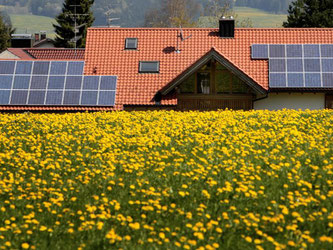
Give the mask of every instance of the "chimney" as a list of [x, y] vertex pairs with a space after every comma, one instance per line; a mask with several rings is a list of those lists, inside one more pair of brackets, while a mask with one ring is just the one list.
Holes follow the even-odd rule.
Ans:
[[45, 40], [46, 38], [46, 31], [41, 31], [40, 34], [40, 40]]
[[39, 33], [35, 33], [34, 35], [35, 39], [35, 42], [39, 42], [40, 40], [40, 34]]
[[222, 38], [234, 38], [235, 22], [234, 18], [231, 16], [228, 18], [227, 18], [224, 16], [220, 18], [219, 23], [219, 36]]

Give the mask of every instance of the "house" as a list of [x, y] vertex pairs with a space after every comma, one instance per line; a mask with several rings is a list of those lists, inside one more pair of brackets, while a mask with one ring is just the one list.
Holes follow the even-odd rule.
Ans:
[[0, 54], [0, 60], [8, 59], [9, 60], [13, 59], [16, 60], [84, 60], [85, 49], [75, 49], [77, 50], [62, 48], [9, 48]]
[[[285, 108], [296, 109], [314, 109], [333, 108], [333, 29], [327, 28], [286, 29], [282, 28], [234, 28], [234, 19], [220, 19], [219, 29], [203, 28], [89, 28], [88, 32], [82, 73], [84, 77], [81, 83], [81, 93], [88, 91], [85, 82], [98, 81], [98, 89], [94, 90], [95, 97], [87, 97], [90, 101], [82, 102], [82, 93], [77, 102], [60, 102], [56, 105], [47, 105], [47, 101], [38, 105], [29, 105], [28, 98], [19, 105], [12, 103], [7, 97], [1, 103], [2, 109], [27, 110], [152, 110], [158, 109], [187, 110], [245, 109], [266, 109], [273, 110]], [[63, 99], [66, 91], [67, 82], [64, 86]]]

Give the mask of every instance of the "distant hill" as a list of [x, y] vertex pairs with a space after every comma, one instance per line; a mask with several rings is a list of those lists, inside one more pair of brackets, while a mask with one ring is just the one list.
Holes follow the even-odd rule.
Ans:
[[56, 21], [52, 18], [43, 16], [29, 15], [10, 15], [13, 27], [17, 28], [16, 29], [16, 33], [33, 33], [41, 31], [46, 31], [49, 37], [53, 38], [54, 34], [54, 30], [52, 24], [52, 23]]

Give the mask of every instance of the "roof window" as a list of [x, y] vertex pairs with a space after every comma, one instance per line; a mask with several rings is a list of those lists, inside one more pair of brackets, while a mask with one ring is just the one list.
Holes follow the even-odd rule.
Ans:
[[126, 38], [125, 43], [125, 49], [130, 50], [136, 50], [137, 48], [138, 43], [138, 39], [136, 38]]
[[139, 73], [159, 73], [159, 61], [140, 61], [139, 64]]

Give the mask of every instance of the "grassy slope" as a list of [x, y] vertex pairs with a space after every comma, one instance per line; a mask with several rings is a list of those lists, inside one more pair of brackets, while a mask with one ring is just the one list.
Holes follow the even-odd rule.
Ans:
[[12, 23], [15, 28], [17, 33], [32, 33], [42, 31], [46, 31], [49, 37], [53, 35], [54, 31], [52, 24], [55, 20], [49, 17], [32, 15], [10, 15]]
[[234, 10], [237, 15], [237, 18], [241, 20], [249, 18], [252, 21], [253, 27], [281, 27], [283, 22], [287, 20], [287, 15], [283, 15], [279, 14], [280, 15], [270, 13], [257, 9], [245, 7], [235, 7]]

